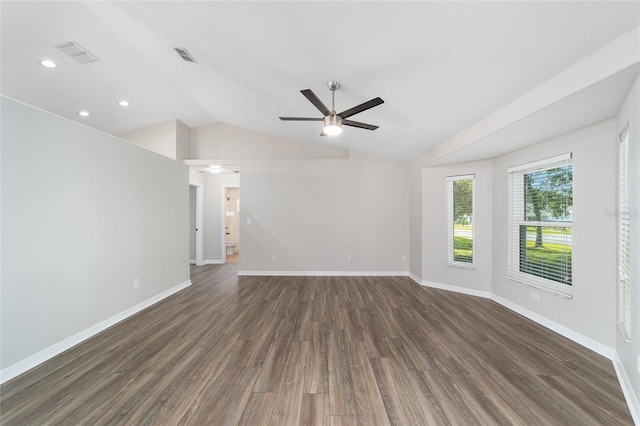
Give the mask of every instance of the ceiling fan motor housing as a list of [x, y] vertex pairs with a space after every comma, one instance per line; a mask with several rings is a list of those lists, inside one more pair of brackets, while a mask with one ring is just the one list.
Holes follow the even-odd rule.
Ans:
[[324, 122], [325, 126], [341, 126], [342, 124], [342, 117], [341, 117], [334, 112], [336, 111], [332, 111], [332, 113], [324, 117]]

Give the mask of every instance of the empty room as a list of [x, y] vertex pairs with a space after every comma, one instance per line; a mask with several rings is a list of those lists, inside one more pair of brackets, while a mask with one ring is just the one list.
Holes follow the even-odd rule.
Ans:
[[0, 3], [0, 425], [392, 425], [640, 425], [640, 1], [10, 1]]

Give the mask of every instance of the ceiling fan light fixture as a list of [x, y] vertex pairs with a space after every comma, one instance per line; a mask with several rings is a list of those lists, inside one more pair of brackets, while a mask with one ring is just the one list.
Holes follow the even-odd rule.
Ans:
[[342, 118], [335, 113], [325, 116], [324, 121], [325, 125], [323, 130], [323, 134], [330, 136], [334, 136], [339, 135], [342, 131]]

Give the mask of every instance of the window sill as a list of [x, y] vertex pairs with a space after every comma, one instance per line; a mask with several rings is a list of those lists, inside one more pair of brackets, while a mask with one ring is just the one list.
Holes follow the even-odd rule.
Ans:
[[454, 262], [448, 262], [448, 266], [451, 267], [453, 267], [465, 269], [472, 269], [472, 270], [476, 269], [475, 265], [474, 263]]
[[513, 281], [550, 293], [563, 298], [569, 299], [573, 299], [573, 292], [571, 287], [568, 292], [563, 289], [559, 289], [552, 285], [548, 285], [544, 283], [540, 282], [536, 282], [526, 277], [511, 276], [507, 275], [506, 279], [507, 278]]

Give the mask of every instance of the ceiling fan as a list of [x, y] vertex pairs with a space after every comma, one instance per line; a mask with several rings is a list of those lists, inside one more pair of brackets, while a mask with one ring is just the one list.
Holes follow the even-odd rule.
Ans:
[[341, 85], [335, 81], [329, 81], [327, 84], [332, 94], [332, 108], [330, 111], [315, 94], [311, 89], [301, 90], [301, 93], [325, 116], [321, 118], [291, 117], [279, 117], [284, 121], [324, 121], [324, 127], [320, 135], [323, 136], [333, 136], [342, 133], [342, 125], [360, 128], [370, 130], [376, 130], [379, 126], [348, 120], [347, 118], [364, 111], [384, 103], [382, 99], [378, 97], [337, 114], [335, 110], [334, 98], [335, 92]]

